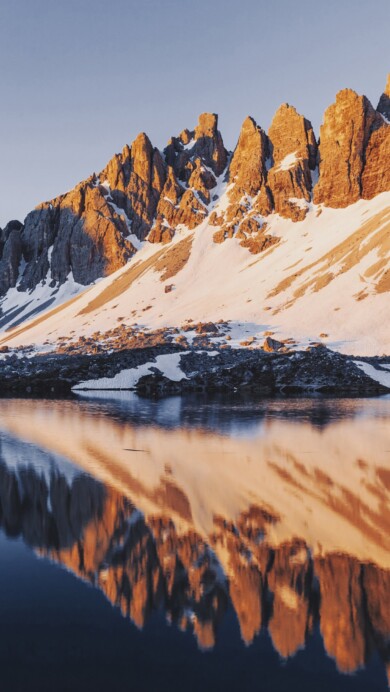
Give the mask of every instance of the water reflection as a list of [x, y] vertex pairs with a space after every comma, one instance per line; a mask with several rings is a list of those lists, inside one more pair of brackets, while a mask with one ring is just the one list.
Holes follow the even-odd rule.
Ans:
[[[41, 555], [55, 561], [101, 590], [112, 604], [142, 629], [153, 611], [161, 608], [180, 629], [193, 631], [201, 649], [213, 649], [229, 607], [234, 607], [243, 642], [250, 645], [260, 632], [267, 630], [277, 651], [284, 659], [292, 656], [306, 644], [319, 626], [326, 652], [336, 661], [339, 671], [352, 672], [364, 666], [374, 652], [390, 671], [390, 402], [319, 402], [274, 402], [251, 414], [228, 404], [217, 420], [203, 411], [195, 421], [188, 412], [196, 409], [194, 401], [180, 403], [187, 424], [176, 411], [169, 428], [161, 424], [146, 425], [145, 410], [138, 421], [131, 402], [62, 402], [0, 401], [0, 523], [7, 536], [20, 536]], [[318, 422], [318, 405], [323, 413]]]

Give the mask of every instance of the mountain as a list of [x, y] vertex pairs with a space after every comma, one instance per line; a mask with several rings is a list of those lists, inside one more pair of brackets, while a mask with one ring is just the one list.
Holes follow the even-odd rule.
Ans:
[[390, 199], [390, 78], [375, 110], [367, 98], [345, 88], [325, 112], [318, 142], [310, 122], [287, 103], [278, 108], [267, 134], [250, 116], [244, 120], [234, 153], [225, 149], [216, 114], [202, 113], [196, 127], [171, 138], [163, 152], [158, 150], [143, 132], [98, 174], [93, 174], [68, 193], [42, 204], [28, 214], [23, 225], [12, 220], [0, 234], [0, 328], [7, 330], [2, 343], [12, 347], [31, 344], [40, 348], [57, 345], [59, 337], [103, 335], [118, 327], [157, 330], [170, 327], [185, 335], [184, 323], [230, 321], [232, 342], [262, 343], [269, 333], [305, 346], [322, 338], [333, 349], [364, 356], [389, 352], [390, 334], [388, 322]]

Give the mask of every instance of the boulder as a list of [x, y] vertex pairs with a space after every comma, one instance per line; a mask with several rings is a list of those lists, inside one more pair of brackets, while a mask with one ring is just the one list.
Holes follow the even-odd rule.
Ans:
[[284, 348], [284, 344], [281, 342], [268, 336], [267, 336], [263, 344], [263, 350], [267, 352], [274, 352], [278, 351], [283, 348]]

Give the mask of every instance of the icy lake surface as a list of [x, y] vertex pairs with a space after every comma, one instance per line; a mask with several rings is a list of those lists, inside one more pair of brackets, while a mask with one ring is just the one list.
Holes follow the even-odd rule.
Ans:
[[8, 692], [29, 691], [208, 691], [241, 692], [386, 691], [390, 677], [390, 397], [367, 399], [301, 399], [253, 401], [236, 397], [174, 397], [158, 401], [143, 400], [128, 392], [84, 392], [68, 400], [0, 399], [0, 652], [1, 688]]

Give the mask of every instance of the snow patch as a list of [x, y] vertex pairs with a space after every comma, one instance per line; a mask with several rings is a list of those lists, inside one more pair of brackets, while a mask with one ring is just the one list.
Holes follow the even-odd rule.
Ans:
[[309, 204], [304, 198], [299, 198], [293, 197], [288, 199], [288, 201], [293, 204], [297, 207], [304, 210], [308, 208]]
[[[29, 318], [34, 319], [40, 316], [41, 312], [55, 308], [59, 304], [66, 302], [82, 292], [88, 290], [85, 285], [81, 285], [74, 280], [73, 273], [74, 272], [70, 271], [64, 283], [60, 285], [50, 286], [51, 280], [51, 271], [50, 269], [47, 279], [38, 284], [33, 291], [22, 292], [18, 290], [18, 286], [11, 288], [0, 302], [0, 321], [5, 321], [1, 326], [0, 331], [7, 330]], [[50, 247], [49, 252], [49, 262], [51, 256]]]
[[384, 372], [375, 368], [368, 363], [359, 361], [354, 361], [355, 365], [360, 369], [368, 376], [375, 381], [384, 386], [390, 389], [390, 372]]
[[319, 179], [319, 166], [315, 166], [317, 167], [314, 170], [310, 171], [311, 174], [312, 188], [313, 190]]
[[285, 156], [283, 160], [281, 161], [279, 165], [274, 171], [281, 170], [285, 171], [291, 169], [297, 162], [298, 161], [297, 152], [293, 152]]
[[186, 144], [182, 144], [182, 150], [188, 151], [188, 150], [192, 149], [195, 143], [195, 138], [193, 138]]
[[140, 241], [138, 237], [133, 233], [130, 233], [126, 238], [136, 249], [137, 251], [141, 249], [143, 246], [145, 241]]
[[143, 364], [135, 368], [125, 369], [121, 371], [111, 378], [102, 378], [84, 381], [75, 386], [72, 390], [85, 389], [131, 389], [135, 387], [141, 377], [151, 374], [154, 369], [158, 369], [162, 375], [173, 381], [179, 381], [183, 379], [188, 379], [184, 372], [181, 370], [180, 365], [181, 356], [189, 352], [185, 352], [162, 355], [156, 357], [156, 361]]
[[111, 189], [108, 180], [104, 180], [106, 181], [97, 184], [99, 185], [105, 189], [110, 196], [111, 194]]

